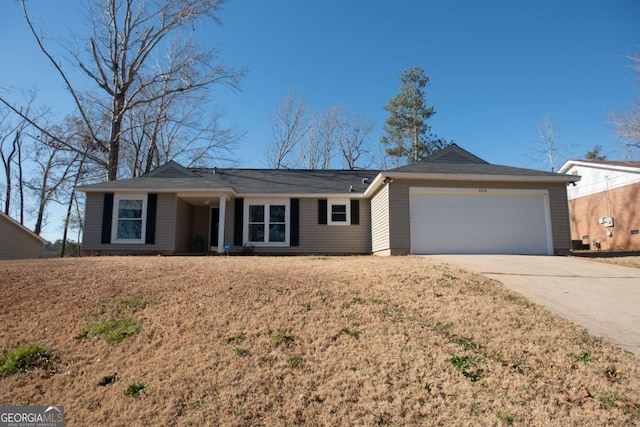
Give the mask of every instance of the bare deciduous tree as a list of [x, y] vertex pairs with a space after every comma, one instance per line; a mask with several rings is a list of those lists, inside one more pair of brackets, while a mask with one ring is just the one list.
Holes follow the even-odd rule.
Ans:
[[[640, 99], [636, 99], [630, 110], [620, 113], [611, 113], [611, 120], [616, 130], [617, 136], [621, 138], [624, 141], [627, 151], [640, 148]], [[628, 57], [632, 62], [632, 67], [640, 78], [640, 51], [637, 55]]]
[[[243, 73], [215, 61], [214, 51], [196, 50], [188, 37], [184, 37], [188, 28], [207, 18], [217, 22], [216, 14], [224, 0], [159, 0], [155, 2], [136, 2], [132, 0], [96, 0], [88, 14], [93, 30], [87, 41], [77, 40], [77, 44], [85, 47], [86, 51], [82, 54], [69, 48], [73, 63], [93, 85], [92, 89], [85, 91], [80, 90], [80, 83], [72, 82], [69, 74], [43, 43], [43, 39], [32, 24], [26, 5], [26, 0], [20, 0], [27, 23], [40, 49], [52, 64], [62, 79], [74, 102], [94, 145], [94, 150], [88, 152], [73, 146], [68, 141], [56, 140], [62, 147], [84, 153], [88, 159], [106, 169], [109, 181], [117, 178], [123, 134], [127, 131], [127, 116], [138, 107], [156, 102], [164, 96], [185, 96], [202, 91], [214, 84], [222, 84], [235, 87]], [[167, 61], [157, 54], [168, 45], [170, 52], [180, 52], [176, 61]], [[33, 119], [25, 117], [50, 139], [55, 139], [57, 135], [50, 134]], [[21, 110], [0, 96], [0, 101], [19, 114]], [[108, 126], [98, 127], [106, 122]], [[104, 120], [95, 120], [100, 116]]]
[[358, 114], [357, 114], [346, 118], [343, 124], [339, 144], [342, 158], [344, 166], [351, 170], [356, 169], [360, 160], [369, 155], [370, 151], [368, 144], [370, 135], [373, 129], [373, 121]]
[[538, 124], [537, 129], [537, 138], [533, 141], [532, 156], [533, 160], [539, 163], [543, 163], [547, 164], [551, 172], [555, 172], [557, 163], [561, 161], [567, 148], [557, 142], [558, 134], [558, 126], [551, 116], [545, 115]]
[[271, 126], [273, 138], [267, 146], [267, 160], [270, 167], [276, 169], [287, 167], [296, 166], [287, 163], [287, 160], [295, 149], [305, 137], [308, 130], [308, 126], [306, 120], [305, 97], [298, 98], [294, 90], [289, 90], [279, 102], [275, 112], [271, 119]]
[[339, 145], [339, 140], [344, 122], [344, 112], [342, 106], [334, 106], [323, 112], [314, 112], [308, 126], [306, 136], [299, 146], [300, 157], [303, 167], [310, 169], [329, 169], [333, 157]]

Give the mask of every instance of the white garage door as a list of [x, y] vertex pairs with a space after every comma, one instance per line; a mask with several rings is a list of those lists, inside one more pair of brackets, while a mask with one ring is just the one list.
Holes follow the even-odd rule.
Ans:
[[547, 190], [467, 189], [452, 189], [411, 187], [410, 192], [410, 210], [411, 250], [412, 254], [552, 254], [552, 242]]

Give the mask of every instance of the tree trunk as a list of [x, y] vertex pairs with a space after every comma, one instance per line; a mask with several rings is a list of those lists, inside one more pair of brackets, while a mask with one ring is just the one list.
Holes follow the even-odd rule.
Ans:
[[120, 140], [123, 116], [125, 109], [125, 96], [123, 92], [119, 92], [113, 98], [113, 112], [111, 120], [111, 126], [109, 142], [108, 176], [108, 181], [116, 180], [118, 171], [119, 160]]
[[[63, 235], [61, 251], [61, 257], [65, 256], [66, 247], [68, 232], [69, 224], [71, 216], [73, 205], [75, 198], [75, 188], [77, 185], [82, 174], [82, 171], [86, 157], [83, 156], [80, 161], [77, 172], [76, 172], [72, 189], [67, 209], [66, 218], [65, 216]], [[77, 243], [80, 244], [79, 240]]]

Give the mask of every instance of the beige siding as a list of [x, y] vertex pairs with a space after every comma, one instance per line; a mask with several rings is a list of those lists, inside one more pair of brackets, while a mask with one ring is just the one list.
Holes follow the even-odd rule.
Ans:
[[41, 242], [37, 239], [4, 217], [0, 216], [0, 260], [16, 259], [37, 258], [39, 257]]
[[570, 239], [568, 205], [566, 193], [566, 185], [562, 183], [524, 183], [502, 182], [470, 182], [448, 181], [430, 181], [394, 179], [390, 185], [390, 212], [391, 250], [395, 249], [399, 252], [404, 251], [409, 251], [411, 246], [410, 237], [409, 187], [489, 188], [524, 189], [549, 189], [549, 197], [554, 253], [564, 254], [570, 249]]
[[389, 184], [390, 188], [389, 204], [390, 214], [390, 249], [395, 253], [409, 253], [410, 245], [410, 223], [409, 200], [409, 186], [397, 185], [395, 181]]
[[[318, 225], [318, 199], [312, 198], [301, 198], [300, 203], [299, 246], [275, 247], [255, 247], [254, 252], [258, 254], [262, 253], [285, 254], [317, 254], [321, 253], [350, 254], [371, 253], [371, 216], [369, 200], [360, 199], [360, 225]], [[233, 245], [234, 207], [234, 200], [227, 201], [227, 215], [225, 239], [226, 243]], [[235, 247], [236, 251], [241, 248]]]
[[193, 230], [193, 206], [183, 200], [178, 198], [176, 202], [175, 229], [175, 251], [182, 252], [192, 251], [200, 248], [194, 248], [194, 242], [192, 230]]
[[146, 251], [155, 252], [171, 252], [175, 250], [175, 240], [174, 236], [175, 228], [176, 202], [177, 198], [175, 194], [158, 194], [155, 244], [102, 244], [101, 242], [104, 193], [88, 193], [86, 198], [85, 215], [85, 227], [83, 239], [83, 250], [92, 252], [111, 251], [115, 253], [129, 251], [142, 252]]
[[390, 249], [389, 210], [389, 185], [385, 185], [371, 198], [371, 219], [372, 249], [373, 253]]
[[569, 207], [567, 197], [567, 187], [563, 184], [558, 184], [549, 187], [549, 197], [551, 217], [554, 254], [567, 254], [571, 248], [571, 237], [570, 226]]

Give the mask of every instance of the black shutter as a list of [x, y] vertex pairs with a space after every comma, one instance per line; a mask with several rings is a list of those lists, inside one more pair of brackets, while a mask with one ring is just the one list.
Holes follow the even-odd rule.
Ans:
[[327, 224], [327, 199], [319, 199], [318, 202], [318, 224]]
[[145, 244], [155, 244], [156, 217], [157, 207], [157, 194], [148, 194], [147, 203], [146, 233], [145, 240]]
[[290, 204], [291, 208], [290, 217], [290, 246], [299, 246], [299, 199], [292, 199]]
[[351, 205], [351, 223], [352, 225], [356, 225], [360, 224], [360, 220], [359, 215], [360, 217], [359, 206], [359, 200], [357, 199], [353, 199], [350, 201]]
[[114, 193], [105, 193], [104, 196], [103, 210], [102, 227], [101, 244], [107, 244], [111, 243], [112, 217], [113, 213]]
[[243, 223], [244, 217], [243, 213], [244, 207], [244, 198], [236, 198], [234, 204], [235, 202], [234, 217], [234, 246], [243, 246]]

